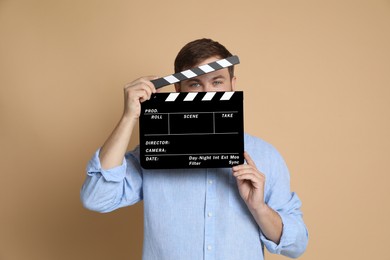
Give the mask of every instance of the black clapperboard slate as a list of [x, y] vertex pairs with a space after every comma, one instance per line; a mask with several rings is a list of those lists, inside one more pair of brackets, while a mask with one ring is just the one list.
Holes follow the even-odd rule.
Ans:
[[153, 94], [150, 100], [141, 103], [140, 128], [140, 156], [141, 166], [146, 169], [194, 168], [209, 168], [230, 167], [243, 163], [244, 142], [243, 119], [243, 91], [234, 92], [202, 92], [160, 93]]
[[[141, 103], [140, 128], [140, 159], [142, 167], [148, 169], [194, 168], [230, 167], [244, 163], [243, 152], [244, 148], [243, 137], [243, 92], [192, 92], [188, 93], [161, 93], [153, 94], [150, 100]], [[238, 56], [232, 56], [164, 77], [156, 79], [151, 81], [157, 89], [162, 87], [218, 70], [232, 66], [240, 62]]]

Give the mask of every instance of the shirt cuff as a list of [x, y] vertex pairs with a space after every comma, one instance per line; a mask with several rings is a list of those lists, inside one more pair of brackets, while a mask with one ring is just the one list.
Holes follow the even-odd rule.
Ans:
[[261, 239], [264, 244], [269, 252], [275, 254], [281, 254], [281, 251], [286, 247], [287, 247], [295, 242], [296, 238], [296, 228], [295, 230], [294, 225], [292, 222], [288, 217], [283, 214], [279, 212], [277, 212], [280, 216], [282, 220], [283, 226], [282, 231], [282, 235], [279, 244], [277, 244], [274, 242], [268, 239], [261, 233], [260, 234]]
[[98, 149], [93, 156], [89, 162], [87, 166], [87, 175], [92, 176], [100, 173], [103, 177], [105, 181], [112, 182], [122, 182], [125, 177], [127, 164], [125, 158], [123, 158], [122, 164], [119, 166], [114, 167], [109, 169], [102, 169], [99, 157], [100, 149]]

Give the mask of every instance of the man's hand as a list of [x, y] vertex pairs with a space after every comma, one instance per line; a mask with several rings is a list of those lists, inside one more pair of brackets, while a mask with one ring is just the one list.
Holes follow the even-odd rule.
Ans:
[[236, 178], [239, 191], [240, 195], [244, 201], [251, 212], [258, 209], [263, 206], [265, 206], [264, 199], [264, 194], [265, 176], [257, 168], [254, 162], [251, 158], [247, 152], [244, 152], [244, 157], [247, 163], [233, 167], [233, 174]]
[[101, 163], [102, 169], [109, 169], [121, 165], [131, 137], [133, 129], [141, 113], [141, 103], [149, 99], [156, 90], [153, 84], [150, 80], [157, 78], [150, 76], [148, 77], [143, 77], [125, 85], [124, 90], [124, 112], [119, 122], [100, 150], [99, 156]]
[[140, 115], [141, 107], [141, 103], [145, 101], [150, 99], [152, 93], [156, 93], [155, 87], [150, 80], [158, 78], [154, 76], [149, 76], [147, 77], [142, 77], [132, 82], [125, 85], [124, 90], [124, 110], [123, 117], [130, 119], [138, 119]]
[[268, 206], [264, 201], [265, 175], [258, 170], [254, 162], [251, 158], [248, 153], [244, 152], [244, 157], [247, 163], [233, 167], [233, 174], [236, 178], [240, 195], [245, 202], [248, 208], [265, 237], [273, 241], [274, 243], [279, 244], [282, 234], [283, 225], [282, 220], [278, 213]]

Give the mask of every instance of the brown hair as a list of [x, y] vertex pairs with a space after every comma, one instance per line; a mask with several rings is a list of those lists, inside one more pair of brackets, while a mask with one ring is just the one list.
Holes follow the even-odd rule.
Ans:
[[[218, 57], [222, 59], [232, 56], [232, 55], [223, 45], [218, 42], [214, 41], [210, 39], [203, 38], [188, 43], [181, 49], [177, 55], [174, 63], [174, 67], [175, 73], [177, 73], [193, 67], [201, 62], [206, 59], [213, 57]], [[234, 74], [234, 66], [228, 67], [230, 78], [233, 78]]]

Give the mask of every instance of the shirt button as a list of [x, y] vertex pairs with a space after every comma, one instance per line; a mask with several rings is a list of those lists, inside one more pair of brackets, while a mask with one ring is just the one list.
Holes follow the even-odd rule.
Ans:
[[211, 180], [209, 180], [208, 183], [211, 184], [214, 182]]
[[207, 248], [209, 251], [212, 250], [212, 246], [210, 244]]
[[212, 212], [209, 212], [208, 215], [208, 217], [212, 217], [213, 216]]

